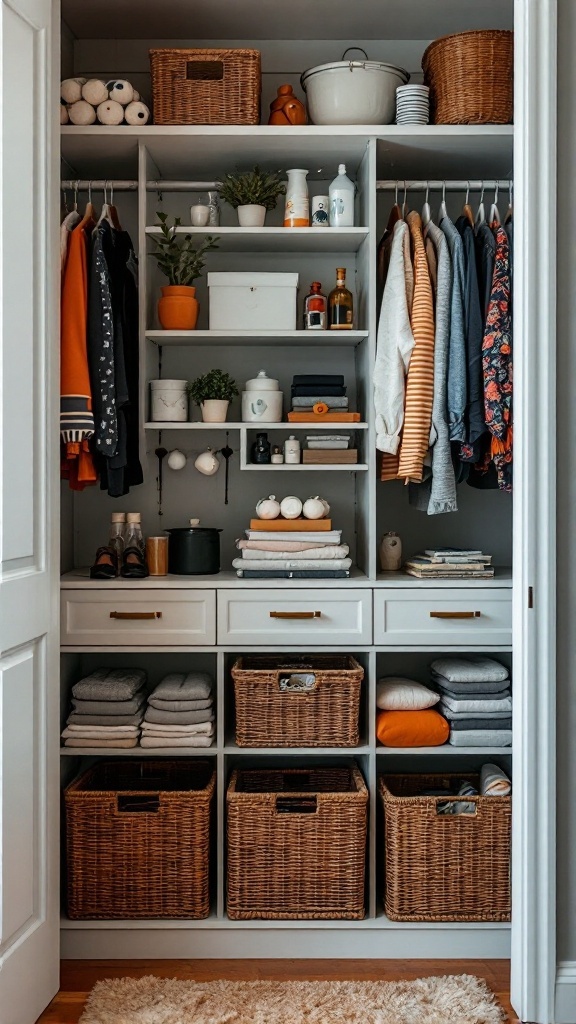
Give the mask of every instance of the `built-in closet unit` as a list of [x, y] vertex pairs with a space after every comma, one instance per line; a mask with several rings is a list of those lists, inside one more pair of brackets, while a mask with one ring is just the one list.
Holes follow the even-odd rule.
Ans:
[[[544, 81], [546, 3], [524, 18], [523, 4], [505, 0], [472, 5], [414, 0], [376, 4], [363, 0], [338, 13], [329, 5], [292, 4], [283, 9], [254, 0], [189, 5], [171, 0], [124, 11], [117, 3], [63, 0], [61, 76], [127, 77], [149, 99], [148, 48], [158, 45], [253, 45], [263, 52], [263, 122], [278, 84], [297, 81], [303, 69], [338, 57], [349, 44], [406, 67], [418, 82], [422, 52], [433, 37], [470, 28], [516, 28], [517, 110], [515, 126], [337, 127], [131, 126], [62, 127], [60, 179], [79, 182], [81, 208], [90, 182], [97, 207], [111, 182], [122, 221], [139, 248], [141, 458], [146, 482], [117, 502], [95, 487], [74, 495], [63, 484], [61, 499], [61, 723], [65, 718], [72, 683], [97, 665], [145, 666], [153, 683], [169, 671], [196, 668], [212, 672], [216, 681], [217, 732], [215, 745], [202, 754], [214, 759], [217, 770], [216, 832], [211, 915], [205, 921], [71, 921], [61, 912], [62, 957], [325, 957], [509, 958], [512, 928], [506, 923], [392, 923], [382, 911], [383, 855], [376, 781], [381, 771], [466, 770], [492, 759], [514, 774], [516, 855], [535, 826], [529, 757], [519, 727], [535, 738], [534, 717], [543, 696], [532, 691], [541, 625], [528, 632], [527, 585], [543, 577], [545, 568], [530, 555], [536, 529], [548, 521], [540, 501], [516, 514], [510, 494], [459, 487], [459, 512], [430, 517], [410, 507], [403, 484], [379, 482], [372, 395], [377, 323], [376, 247], [386, 224], [396, 181], [417, 210], [424, 200], [424, 182], [432, 181], [431, 206], [438, 207], [444, 182], [448, 211], [458, 215], [469, 181], [471, 202], [476, 204], [484, 181], [486, 202], [491, 204], [496, 181], [504, 209], [517, 155], [521, 162], [516, 192], [515, 331], [519, 353], [515, 397], [518, 480], [524, 500], [535, 479], [534, 458], [521, 447], [529, 438], [527, 406], [537, 391], [525, 352], [536, 352], [530, 314], [536, 315], [521, 262], [533, 237], [525, 190], [532, 174], [532, 210], [545, 188], [528, 114], [536, 102], [523, 85], [528, 59]], [[192, 230], [219, 235], [219, 249], [209, 255], [208, 270], [289, 270], [300, 274], [299, 311], [311, 280], [331, 288], [337, 266], [345, 266], [355, 301], [355, 330], [337, 335], [271, 331], [249, 336], [208, 330], [206, 277], [198, 281], [201, 312], [196, 332], [162, 332], [155, 312], [161, 279], [150, 254], [158, 209], [180, 215], [186, 225], [195, 182], [211, 182], [230, 169], [307, 167], [312, 192], [323, 192], [342, 161], [357, 184], [356, 228], [323, 231], [282, 229], [280, 209], [269, 215], [266, 228], [247, 232], [235, 226], [233, 212], [223, 205], [221, 228]], [[333, 763], [354, 756], [370, 788], [365, 920], [359, 921], [229, 921], [225, 911], [225, 789], [235, 765]], [[357, 466], [262, 467], [249, 465], [247, 451], [254, 434], [234, 401], [226, 425], [150, 423], [147, 381], [160, 376], [190, 379], [217, 365], [242, 382], [264, 368], [287, 392], [294, 372], [342, 371], [362, 423], [354, 426], [361, 455]], [[239, 652], [349, 651], [366, 667], [358, 749], [241, 750], [235, 746], [230, 665]], [[375, 683], [382, 674], [413, 675], [425, 682], [432, 656], [459, 652], [488, 652], [512, 668], [518, 749], [441, 748], [400, 750], [378, 747], [375, 736]], [[241, 581], [230, 568], [235, 540], [246, 527], [258, 498], [270, 494], [325, 495], [351, 549], [355, 569], [348, 581]], [[222, 528], [222, 570], [218, 576], [90, 582], [86, 569], [106, 535], [112, 509], [140, 509], [146, 533], [154, 534], [198, 516], [203, 524]], [[406, 551], [445, 545], [476, 547], [493, 554], [497, 570], [494, 580], [440, 582], [379, 573], [377, 546], [383, 531], [398, 530]], [[225, 506], [223, 472], [209, 479], [192, 470], [165, 474], [159, 507], [157, 447], [179, 448], [193, 458], [206, 447], [219, 448], [231, 445], [230, 502]], [[515, 943], [516, 1003], [535, 1006], [533, 962]], [[61, 786], [102, 754], [61, 749]], [[530, 904], [525, 868], [516, 859], [512, 931]], [[324, 619], [278, 621], [268, 616], [273, 606], [286, 611], [328, 610]], [[110, 619], [112, 610], [164, 613], [153, 621]], [[272, 442], [305, 429], [285, 424], [270, 428]], [[430, 617], [434, 611], [481, 613], [465, 619]], [[546, 326], [546, 305], [537, 314], [543, 331]]]

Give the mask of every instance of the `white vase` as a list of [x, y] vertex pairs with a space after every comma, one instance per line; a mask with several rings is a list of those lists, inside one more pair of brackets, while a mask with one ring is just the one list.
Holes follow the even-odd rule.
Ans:
[[288, 178], [286, 194], [284, 222], [284, 227], [307, 227], [310, 223], [308, 189], [307, 178], [308, 170], [300, 169], [291, 169], [287, 171]]
[[227, 412], [229, 404], [228, 400], [205, 400], [201, 405], [202, 418], [203, 422], [221, 423], [226, 421]]
[[151, 397], [151, 420], [155, 422], [186, 422], [188, 418], [187, 380], [161, 379], [150, 381]]
[[240, 227], [260, 227], [264, 226], [266, 214], [266, 207], [262, 205], [252, 204], [237, 207], [238, 220]]

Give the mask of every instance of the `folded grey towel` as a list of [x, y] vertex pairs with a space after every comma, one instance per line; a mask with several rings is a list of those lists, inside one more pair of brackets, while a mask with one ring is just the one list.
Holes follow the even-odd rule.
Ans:
[[76, 713], [80, 715], [97, 715], [108, 716], [134, 714], [140, 709], [145, 702], [144, 694], [141, 693], [129, 700], [124, 701], [90, 700], [79, 700], [75, 698], [72, 701], [73, 708]]
[[102, 700], [123, 701], [129, 700], [134, 697], [138, 690], [142, 689], [146, 682], [146, 672], [140, 669], [113, 669], [101, 668], [80, 680], [71, 688], [73, 697], [83, 700], [98, 701]]
[[449, 720], [451, 729], [460, 730], [472, 730], [476, 731], [484, 729], [491, 730], [496, 723], [499, 729], [512, 729], [512, 716], [494, 719], [494, 716], [484, 716], [476, 718], [467, 716], [463, 718], [453, 718]]
[[438, 673], [432, 672], [431, 675], [434, 685], [443, 692], [449, 693], [452, 695], [471, 695], [476, 692], [482, 695], [497, 694], [509, 689], [510, 679], [492, 682], [488, 681], [470, 681], [465, 683], [451, 682]]
[[162, 711], [149, 706], [146, 711], [144, 718], [145, 721], [159, 724], [189, 725], [213, 721], [214, 717], [213, 712], [209, 709], [199, 711], [179, 712]]
[[117, 715], [113, 716], [107, 715], [92, 715], [80, 714], [73, 712], [68, 716], [67, 725], [94, 725], [98, 726], [119, 725], [134, 725], [138, 726], [142, 720], [142, 709], [131, 715]]
[[505, 666], [493, 659], [477, 655], [463, 655], [456, 657], [449, 657], [437, 659], [432, 662], [431, 667], [433, 672], [443, 676], [450, 682], [456, 682], [463, 683], [467, 682], [490, 681], [494, 682], [508, 679], [509, 674]]
[[213, 703], [212, 697], [200, 700], [164, 700], [151, 696], [148, 701], [149, 705], [160, 710], [176, 712], [205, 710], [212, 707]]
[[491, 763], [487, 763], [481, 766], [481, 793], [485, 796], [506, 796], [510, 794], [511, 790], [511, 781], [504, 771], [497, 765]]
[[476, 714], [499, 713], [512, 712], [512, 698], [508, 695], [502, 697], [474, 699], [469, 700], [461, 698], [456, 699], [446, 696], [442, 696], [439, 708], [442, 712], [446, 709], [460, 715], [469, 712]]
[[512, 730], [505, 730], [492, 729], [490, 730], [467, 730], [457, 731], [451, 730], [448, 741], [450, 745], [466, 747], [509, 747], [512, 743]]
[[142, 737], [139, 745], [144, 748], [157, 748], [171, 747], [188, 748], [209, 747], [213, 745], [213, 738], [209, 736], [193, 736], [182, 738]]
[[206, 699], [210, 696], [212, 688], [212, 678], [207, 673], [191, 672], [187, 674], [181, 673], [171, 673], [164, 677], [151, 694], [155, 699], [168, 700], [193, 700]]
[[442, 715], [451, 723], [455, 721], [487, 719], [490, 719], [494, 728], [500, 728], [500, 722], [510, 717], [510, 710], [501, 712], [455, 712], [439, 704], [437, 708]]

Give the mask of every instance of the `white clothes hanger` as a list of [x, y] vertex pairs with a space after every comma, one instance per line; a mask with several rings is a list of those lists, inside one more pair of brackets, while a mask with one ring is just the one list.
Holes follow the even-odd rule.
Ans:
[[479, 205], [477, 211], [475, 224], [478, 226], [483, 223], [484, 223], [486, 219], [485, 215], [484, 200], [484, 184], [482, 183]]
[[425, 201], [423, 206], [422, 211], [421, 217], [424, 228], [430, 223], [431, 219], [431, 211], [429, 203], [429, 184], [427, 181], [426, 186]]
[[490, 211], [489, 220], [489, 224], [493, 224], [494, 222], [501, 223], [500, 215], [498, 207], [498, 203], [499, 187], [498, 181], [496, 181], [495, 186], [494, 200], [491, 206]]
[[439, 215], [439, 221], [448, 216], [446, 202], [446, 184], [447, 183], [443, 182], [442, 195], [442, 201], [440, 206]]

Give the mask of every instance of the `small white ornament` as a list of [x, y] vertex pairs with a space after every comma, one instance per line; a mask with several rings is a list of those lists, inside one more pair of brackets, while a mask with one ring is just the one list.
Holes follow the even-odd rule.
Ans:
[[134, 90], [131, 84], [126, 80], [113, 80], [106, 83], [107, 94], [111, 100], [117, 101], [123, 106], [127, 106], [134, 98]]
[[96, 112], [93, 106], [85, 100], [80, 99], [76, 102], [72, 103], [68, 110], [70, 120], [74, 125], [85, 126], [93, 124], [96, 120]]
[[82, 98], [82, 86], [87, 82], [85, 78], [75, 77], [61, 81], [61, 98], [65, 103], [70, 104], [74, 103]]
[[280, 514], [280, 504], [276, 499], [274, 495], [270, 495], [268, 498], [262, 499], [256, 504], [256, 513], [260, 519], [267, 520], [276, 519]]
[[67, 107], [63, 103], [60, 106], [60, 124], [63, 125], [69, 123], [70, 119]]
[[280, 506], [281, 514], [285, 519], [296, 519], [302, 514], [302, 502], [297, 496], [288, 496], [283, 499]]
[[175, 471], [182, 470], [186, 466], [187, 458], [180, 450], [175, 449], [169, 453], [167, 460], [168, 467]]
[[109, 99], [104, 102], [100, 103], [96, 112], [99, 122], [106, 125], [117, 125], [121, 124], [124, 118], [124, 108], [117, 102]]
[[194, 465], [197, 470], [204, 475], [211, 476], [217, 473], [221, 463], [209, 447], [207, 450], [199, 455], [195, 461]]
[[108, 91], [104, 82], [99, 79], [89, 79], [82, 87], [82, 98], [96, 107], [101, 103], [108, 99]]
[[150, 118], [150, 110], [142, 101], [133, 101], [124, 108], [126, 122], [131, 125], [146, 124]]
[[323, 499], [318, 496], [307, 498], [304, 503], [302, 511], [305, 518], [312, 520], [316, 520], [324, 518], [330, 513], [330, 505]]

